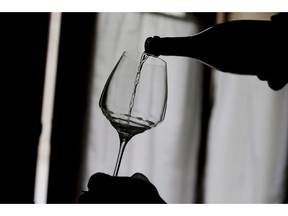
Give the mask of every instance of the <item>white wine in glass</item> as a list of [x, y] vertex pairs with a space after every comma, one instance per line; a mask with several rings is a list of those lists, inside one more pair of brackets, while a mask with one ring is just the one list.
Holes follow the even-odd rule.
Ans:
[[117, 176], [125, 147], [131, 138], [136, 135], [154, 127], [164, 120], [167, 102], [167, 65], [165, 61], [160, 58], [139, 52], [129, 51], [125, 51], [111, 73], [104, 87], [99, 103], [102, 112], [119, 134], [120, 144], [119, 151], [114, 171], [113, 176]]

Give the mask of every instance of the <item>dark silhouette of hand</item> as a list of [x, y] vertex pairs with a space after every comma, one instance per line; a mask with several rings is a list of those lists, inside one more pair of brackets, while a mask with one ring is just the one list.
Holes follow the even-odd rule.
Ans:
[[[276, 91], [281, 89], [287, 84], [288, 80], [288, 73], [282, 70], [279, 72], [282, 72], [282, 74], [276, 71], [271, 70], [270, 74], [266, 73], [258, 73], [257, 76], [260, 80], [264, 81], [268, 81], [267, 82], [270, 88]], [[274, 74], [277, 73], [279, 74]]]
[[[288, 20], [288, 13], [279, 13], [272, 16], [271, 19], [275, 38], [270, 41], [274, 49], [271, 52], [270, 59], [266, 59], [274, 64], [270, 64], [270, 68], [263, 68], [257, 73], [257, 77], [261, 80], [266, 81], [271, 89], [275, 90], [279, 90], [283, 88], [288, 82], [288, 73], [286, 67], [287, 56], [285, 51], [286, 51], [288, 47], [287, 40], [288, 32], [286, 27]], [[262, 63], [265, 65], [265, 62]]]
[[160, 196], [155, 186], [151, 183], [149, 181], [147, 177], [140, 173], [136, 173], [130, 177], [115, 177], [102, 173], [96, 173], [90, 177], [88, 184], [88, 191], [83, 191], [79, 199], [79, 203], [103, 203], [107, 204], [116, 203], [120, 204], [129, 203], [144, 203], [149, 204], [155, 203], [160, 203], [164, 204], [165, 202]]

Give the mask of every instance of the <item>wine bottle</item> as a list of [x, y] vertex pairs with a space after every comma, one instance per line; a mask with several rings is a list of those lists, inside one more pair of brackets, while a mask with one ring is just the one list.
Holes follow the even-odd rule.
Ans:
[[277, 57], [279, 53], [279, 46], [276, 45], [277, 41], [274, 28], [271, 21], [255, 20], [238, 20], [236, 21], [230, 21], [213, 26], [193, 36], [183, 37], [167, 37], [161, 38], [157, 36], [147, 38], [145, 42], [145, 52], [154, 55], [181, 56], [194, 58], [211, 67], [224, 72], [228, 72], [238, 74], [243, 74], [256, 75], [258, 71], [275, 69], [275, 64], [279, 64]]

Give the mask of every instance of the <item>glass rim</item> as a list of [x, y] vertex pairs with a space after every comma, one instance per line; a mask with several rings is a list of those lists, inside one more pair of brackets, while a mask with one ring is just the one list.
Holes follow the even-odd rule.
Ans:
[[[139, 54], [140, 57], [144, 52], [137, 51], [127, 50], [125, 51], [124, 51], [122, 55], [126, 57], [134, 60], [139, 61], [139, 59], [136, 59], [131, 56], [126, 55], [129, 53], [135, 53]], [[165, 64], [162, 66], [167, 67], [167, 65], [166, 61], [159, 57], [154, 55], [150, 55], [149, 53], [149, 57], [153, 57], [154, 59], [158, 60], [163, 63]], [[161, 66], [160, 64], [159, 66]]]

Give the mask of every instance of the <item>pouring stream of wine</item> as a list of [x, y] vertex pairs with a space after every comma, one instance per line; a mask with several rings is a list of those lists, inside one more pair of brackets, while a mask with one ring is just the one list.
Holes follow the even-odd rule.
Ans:
[[148, 59], [149, 55], [147, 53], [143, 52], [142, 56], [141, 54], [140, 62], [137, 69], [136, 77], [134, 83], [134, 87], [130, 102], [129, 107], [129, 116], [131, 116], [132, 110], [134, 106], [134, 102], [137, 89], [138, 84], [139, 84], [141, 73], [142, 68], [146, 60]]

